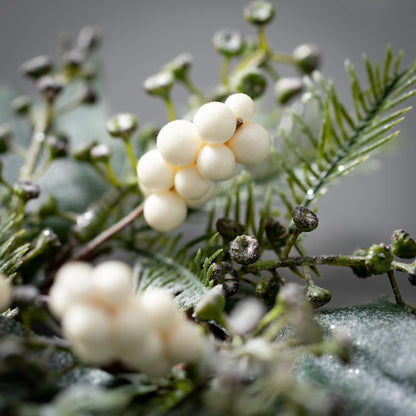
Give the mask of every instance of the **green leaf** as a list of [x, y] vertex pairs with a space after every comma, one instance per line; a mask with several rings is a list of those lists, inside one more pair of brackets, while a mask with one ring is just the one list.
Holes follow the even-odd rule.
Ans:
[[416, 415], [416, 355], [414, 350], [416, 343], [416, 317], [408, 313], [400, 307], [385, 300], [381, 300], [371, 304], [337, 309], [320, 313], [316, 318], [328, 334], [345, 333], [351, 341], [351, 360], [349, 364], [343, 364], [331, 356], [305, 358], [298, 364], [297, 373], [299, 380], [312, 383], [316, 387], [340, 398], [346, 405], [346, 414], [355, 416], [366, 415]]

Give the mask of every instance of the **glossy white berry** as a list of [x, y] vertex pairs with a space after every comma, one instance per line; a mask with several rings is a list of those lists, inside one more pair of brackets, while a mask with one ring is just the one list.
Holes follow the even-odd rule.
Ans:
[[215, 186], [213, 182], [211, 182], [211, 184], [209, 188], [205, 194], [201, 198], [195, 199], [188, 199], [187, 198], [186, 203], [189, 208], [198, 208], [202, 206], [206, 203], [214, 196], [215, 192]]
[[246, 94], [242, 93], [231, 94], [226, 100], [225, 103], [234, 113], [236, 117], [240, 119], [244, 122], [246, 122], [250, 120], [254, 114], [255, 110], [255, 106], [254, 102], [251, 97]]
[[271, 145], [269, 132], [264, 127], [256, 123], [245, 123], [239, 128], [231, 139], [227, 144], [234, 154], [238, 162], [244, 165], [251, 165], [256, 164], [264, 160], [269, 154]]
[[181, 314], [174, 302], [172, 295], [165, 290], [154, 288], [146, 291], [142, 296], [141, 300], [143, 309], [151, 324], [151, 326], [161, 332], [168, 333], [174, 330], [180, 322]]
[[170, 231], [176, 229], [185, 221], [187, 213], [187, 208], [185, 200], [174, 191], [167, 191], [163, 192], [159, 192], [149, 195], [144, 202], [143, 214], [146, 221], [149, 226], [156, 230], [164, 232]]
[[165, 125], [160, 131], [157, 137], [157, 148], [165, 161], [170, 164], [176, 166], [185, 166], [194, 162], [197, 154], [202, 144], [194, 124], [185, 120], [175, 120]]
[[210, 190], [212, 183], [213, 182], [201, 176], [195, 164], [186, 168], [181, 169], [176, 173], [174, 182], [176, 191], [179, 195], [185, 199], [198, 199], [202, 197]]
[[92, 270], [91, 275], [92, 284], [97, 297], [103, 300], [106, 304], [113, 305], [118, 305], [124, 303], [132, 294], [132, 269], [126, 264], [120, 261], [116, 261], [114, 260], [101, 263]]
[[83, 360], [91, 363], [102, 364], [106, 364], [110, 362], [114, 359], [115, 352], [112, 343], [112, 327], [111, 322], [105, 311], [92, 305], [80, 304], [76, 304], [68, 309], [64, 315], [62, 321], [62, 325], [65, 336], [72, 343], [75, 353]]
[[12, 300], [12, 286], [6, 276], [2, 274], [0, 274], [0, 312], [2, 312], [6, 310], [10, 307]]
[[200, 138], [204, 141], [211, 144], [219, 144], [224, 143], [230, 139], [234, 133], [236, 126], [236, 117], [232, 110], [223, 103], [217, 102], [210, 102], [201, 106], [194, 115], [193, 122]]
[[222, 144], [223, 145], [207, 145], [202, 148], [198, 155], [197, 162], [197, 166], [198, 170], [203, 177], [215, 181], [220, 181], [230, 179], [235, 174], [236, 164], [234, 153], [226, 145]]
[[173, 166], [167, 164], [157, 149], [153, 149], [143, 155], [139, 160], [137, 164], [137, 172], [139, 184], [149, 191], [154, 192], [168, 190], [173, 186], [174, 180], [174, 170]]
[[67, 309], [77, 303], [87, 302], [93, 295], [93, 290], [91, 278], [92, 266], [84, 262], [70, 262], [67, 263], [59, 269], [56, 275], [55, 281], [49, 293], [49, 300], [48, 304], [51, 311], [57, 318], [62, 318]]

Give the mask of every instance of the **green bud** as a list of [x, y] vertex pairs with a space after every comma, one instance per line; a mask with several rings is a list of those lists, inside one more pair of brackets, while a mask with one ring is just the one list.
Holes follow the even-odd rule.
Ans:
[[63, 86], [62, 82], [56, 78], [51, 76], [46, 75], [39, 78], [37, 82], [37, 87], [39, 91], [49, 102], [53, 102], [62, 90]]
[[0, 154], [6, 153], [9, 150], [11, 141], [13, 136], [13, 132], [12, 131], [8, 125], [1, 125], [0, 128]]
[[183, 80], [187, 78], [188, 72], [190, 68], [193, 63], [193, 56], [189, 53], [182, 53], [174, 59], [166, 64], [163, 69], [171, 72], [176, 79]]
[[260, 245], [256, 238], [251, 236], [245, 235], [240, 235], [235, 238], [230, 244], [229, 252], [231, 257], [235, 262], [239, 264], [246, 265], [254, 263], [259, 259], [260, 255]]
[[78, 161], [91, 162], [91, 149], [98, 144], [98, 141], [94, 140], [92, 141], [86, 142], [73, 152], [72, 156]]
[[309, 74], [315, 70], [320, 66], [322, 58], [322, 52], [318, 45], [310, 44], [302, 44], [295, 48], [292, 55], [295, 59], [298, 66], [301, 71], [306, 74]]
[[395, 230], [391, 237], [391, 249], [393, 254], [400, 258], [407, 259], [411, 259], [416, 257], [416, 243], [413, 238], [410, 237], [408, 233], [403, 230]]
[[50, 254], [54, 252], [62, 246], [56, 234], [49, 228], [44, 228], [37, 237], [33, 244], [33, 248], [31, 251], [37, 255], [44, 254]]
[[36, 79], [47, 74], [51, 71], [53, 67], [53, 63], [52, 59], [48, 56], [40, 55], [29, 60], [25, 62], [21, 65], [21, 70], [23, 74], [31, 78]]
[[246, 6], [243, 11], [244, 19], [248, 22], [255, 25], [261, 25], [269, 23], [273, 19], [275, 15], [275, 8], [270, 2], [258, 0], [255, 0]]
[[[366, 278], [372, 275], [372, 273], [364, 264], [362, 265], [352, 266], [351, 268], [354, 274], [358, 277], [362, 278]], [[368, 250], [364, 249], [358, 249], [353, 252], [353, 256], [365, 257], [368, 253]]]
[[88, 104], [86, 105], [94, 104], [97, 102], [98, 96], [97, 98], [97, 93], [89, 86], [88, 85], [84, 85], [81, 90], [80, 93], [80, 99], [83, 104]]
[[107, 131], [109, 135], [115, 138], [119, 138], [126, 139], [130, 138], [132, 134], [136, 131], [138, 127], [138, 123], [137, 118], [134, 114], [126, 113], [117, 114], [108, 120], [106, 124]]
[[91, 153], [91, 160], [105, 162], [109, 160], [112, 154], [112, 150], [110, 146], [106, 144], [102, 143], [91, 148], [90, 155]]
[[222, 324], [224, 323], [223, 313], [225, 305], [225, 300], [223, 294], [223, 290], [221, 285], [217, 285], [208, 291], [197, 305], [193, 316], [198, 320], [203, 321], [210, 321], [214, 320]]
[[365, 262], [366, 267], [374, 274], [383, 274], [389, 271], [393, 260], [393, 255], [390, 248], [385, 245], [386, 244], [380, 243], [382, 244], [375, 244], [370, 247], [367, 254]]
[[215, 285], [222, 285], [222, 288], [224, 297], [230, 297], [237, 293], [239, 286], [239, 279], [237, 273], [233, 267], [229, 263], [222, 262], [213, 265], [211, 273], [211, 278]]
[[248, 69], [239, 73], [235, 81], [235, 87], [238, 92], [244, 93], [248, 95], [253, 99], [260, 97], [266, 89], [267, 85], [267, 81], [265, 76], [261, 70], [257, 69]]
[[21, 115], [24, 115], [28, 113], [32, 105], [32, 101], [30, 97], [26, 95], [20, 95], [13, 99], [11, 105], [14, 112]]
[[79, 47], [89, 52], [93, 51], [99, 46], [102, 41], [102, 32], [100, 28], [92, 26], [87, 26], [82, 28], [78, 36], [77, 43]]
[[332, 296], [330, 292], [327, 289], [319, 287], [315, 285], [310, 285], [307, 290], [306, 297], [307, 300], [312, 304], [313, 308], [318, 308], [326, 304], [331, 300]]
[[245, 48], [245, 41], [243, 36], [240, 32], [227, 30], [220, 30], [214, 34], [212, 42], [214, 47], [220, 54], [228, 57], [237, 56], [242, 54]]
[[230, 241], [239, 235], [243, 234], [245, 227], [241, 224], [231, 219], [225, 218], [219, 218], [216, 223], [216, 228], [217, 232], [219, 232], [222, 237], [228, 241]]
[[169, 71], [165, 70], [149, 77], [144, 81], [143, 86], [144, 90], [150, 95], [154, 95], [164, 97], [168, 96], [169, 92], [173, 85], [175, 80], [173, 73]]
[[57, 133], [55, 134], [51, 134], [46, 137], [45, 142], [48, 147], [51, 159], [54, 159], [66, 157], [68, 153], [68, 140], [67, 136], [62, 133]]
[[293, 209], [292, 213], [293, 221], [297, 229], [303, 232], [310, 232], [317, 228], [319, 222], [317, 217], [312, 211], [305, 207], [301, 206], [298, 206]]
[[276, 218], [268, 217], [265, 221], [265, 230], [268, 241], [272, 244], [277, 245], [284, 245], [289, 232], [287, 227], [279, 222]]
[[34, 199], [38, 197], [40, 193], [40, 188], [36, 183], [26, 180], [19, 180], [15, 186], [14, 189], [15, 193], [22, 199], [25, 201], [27, 201], [31, 199]]
[[62, 60], [65, 67], [67, 69], [75, 73], [80, 69], [86, 59], [85, 52], [79, 49], [75, 48], [64, 52], [62, 56]]
[[281, 78], [276, 82], [274, 87], [276, 99], [280, 104], [284, 104], [288, 102], [292, 98], [297, 95], [302, 91], [303, 87], [303, 83], [300, 78], [292, 77], [284, 77], [286, 78]]
[[39, 210], [39, 214], [41, 217], [45, 217], [49, 216], [54, 215], [56, 214], [58, 210], [58, 206], [56, 198], [55, 198], [51, 195], [47, 195], [43, 201], [41, 206]]
[[279, 293], [280, 287], [279, 281], [272, 274], [258, 281], [256, 285], [255, 291], [256, 297], [263, 299], [267, 306], [271, 306], [275, 304], [277, 294]]

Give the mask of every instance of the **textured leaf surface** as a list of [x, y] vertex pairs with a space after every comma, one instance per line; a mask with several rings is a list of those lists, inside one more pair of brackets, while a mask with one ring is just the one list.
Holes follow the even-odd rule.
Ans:
[[385, 300], [381, 300], [372, 304], [338, 309], [320, 314], [318, 320], [329, 333], [339, 331], [348, 335], [352, 342], [352, 359], [348, 365], [341, 364], [338, 360], [330, 356], [315, 358], [309, 357], [303, 360], [298, 369], [298, 377], [303, 381], [311, 382], [319, 388], [325, 389], [345, 401], [348, 415], [395, 415], [410, 416], [416, 414], [416, 318], [399, 307]]

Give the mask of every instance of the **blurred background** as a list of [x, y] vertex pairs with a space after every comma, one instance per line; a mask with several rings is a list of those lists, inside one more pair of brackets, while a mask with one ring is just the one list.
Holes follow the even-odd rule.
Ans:
[[[22, 77], [18, 70], [22, 62], [39, 54], [54, 55], [58, 35], [63, 32], [74, 35], [85, 25], [98, 25], [104, 30], [104, 43], [97, 56], [104, 63], [109, 114], [124, 111], [137, 114], [140, 122], [165, 123], [165, 110], [160, 100], [146, 95], [142, 88], [143, 80], [181, 52], [190, 52], [194, 58], [192, 78], [205, 92], [218, 83], [221, 59], [211, 46], [212, 36], [216, 30], [227, 28], [240, 30], [247, 35], [254, 34], [254, 29], [242, 19], [242, 10], [248, 1], [236, 0], [70, 0], [0, 0], [0, 83], [10, 84], [26, 93], [31, 91], [32, 84]], [[379, 57], [382, 61], [386, 45], [391, 44], [394, 51], [405, 50], [404, 65], [416, 59], [416, 0], [274, 0], [278, 15], [267, 31], [270, 43], [281, 52], [290, 52], [301, 43], [310, 42], [320, 45], [324, 53], [323, 74], [334, 81], [340, 96], [349, 100], [348, 82], [344, 70], [344, 62], [347, 57], [360, 69], [362, 52], [366, 52], [372, 62]], [[400, 126], [402, 134], [396, 140], [397, 146], [385, 155], [377, 156], [377, 168], [367, 174], [357, 173], [342, 179], [321, 198], [319, 211], [320, 225], [304, 242], [311, 254], [348, 254], [358, 247], [367, 247], [373, 243], [389, 242], [392, 231], [401, 227], [416, 237], [415, 202], [416, 156], [416, 113], [414, 109]], [[326, 267], [321, 269], [324, 279], [322, 285], [333, 291], [332, 306], [363, 303], [392, 292], [385, 276], [374, 276], [364, 281], [355, 277], [349, 270]], [[410, 286], [405, 275], [397, 274], [405, 300], [416, 303], [416, 287]], [[178, 103], [186, 97], [174, 89], [173, 99]], [[416, 105], [414, 98], [405, 105]]]

